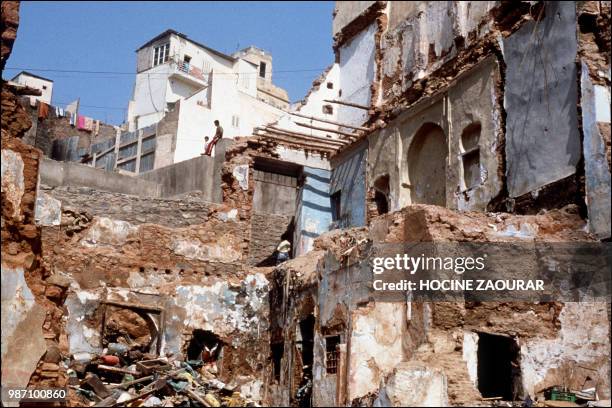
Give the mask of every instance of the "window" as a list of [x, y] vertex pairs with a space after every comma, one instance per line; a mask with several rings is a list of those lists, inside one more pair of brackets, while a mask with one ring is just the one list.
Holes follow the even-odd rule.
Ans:
[[189, 71], [190, 61], [191, 61], [191, 57], [187, 55], [184, 55], [183, 62], [184, 67], [186, 71]]
[[232, 118], [232, 127], [237, 128], [239, 128], [239, 116], [235, 115], [233, 115]]
[[330, 196], [332, 215], [332, 221], [336, 221], [340, 219], [341, 215], [341, 191], [339, 190]]
[[164, 63], [168, 61], [169, 57], [169, 48], [170, 44], [168, 43], [155, 47], [154, 49], [154, 53], [153, 66], [156, 66]]
[[337, 336], [330, 336], [325, 338], [326, 342], [326, 372], [329, 374], [337, 374], [338, 360], [339, 353], [337, 347], [340, 343], [340, 336], [336, 335]]
[[266, 76], [266, 63], [264, 62], [260, 62], [259, 69], [259, 75], [261, 78], [265, 78]]
[[48, 88], [46, 87], [48, 86], [44, 85], [42, 86], [43, 90], [46, 90]]
[[330, 115], [333, 114], [333, 106], [329, 104], [325, 104], [327, 105], [323, 105], [322, 110], [323, 113], [326, 114]]
[[333, 83], [331, 82], [327, 82], [327, 88], [329, 89], [333, 89]]
[[461, 137], [462, 147], [463, 180], [465, 189], [469, 189], [477, 186], [481, 183], [480, 168], [480, 158], [479, 143], [481, 131], [481, 127], [480, 123], [473, 123], [464, 129]]

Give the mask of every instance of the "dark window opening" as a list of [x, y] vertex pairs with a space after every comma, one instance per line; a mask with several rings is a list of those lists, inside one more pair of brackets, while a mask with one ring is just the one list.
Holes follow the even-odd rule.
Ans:
[[329, 115], [333, 114], [333, 106], [328, 104], [327, 105], [323, 105], [322, 110], [324, 114], [329, 114]]
[[223, 345], [218, 336], [212, 332], [207, 330], [194, 329], [192, 337], [188, 344], [186, 353], [187, 357], [187, 360], [199, 360], [205, 363], [216, 361], [219, 357]]
[[380, 215], [388, 213], [389, 209], [388, 200], [387, 201], [387, 196], [381, 192], [377, 190], [375, 193], [375, 197], [374, 198], [376, 205], [378, 215]]
[[330, 197], [331, 205], [332, 217], [332, 221], [338, 221], [341, 217], [341, 191], [339, 190], [331, 195]]
[[374, 199], [376, 206], [378, 215], [385, 214], [389, 212], [389, 192], [390, 194], [389, 175], [385, 175], [378, 178], [374, 183], [374, 188], [375, 192]]
[[329, 89], [333, 89], [333, 83], [331, 82], [327, 82], [327, 88]]
[[478, 380], [478, 388], [484, 398], [502, 397], [506, 401], [513, 401], [522, 398], [522, 392], [520, 366], [519, 348], [516, 342], [513, 338], [504, 336], [479, 333], [479, 339], [477, 356], [478, 360], [477, 372]]
[[259, 76], [263, 78], [267, 77], [266, 76], [266, 63], [264, 62], [260, 62], [259, 69]]
[[284, 343], [277, 343], [271, 345], [271, 349], [273, 362], [273, 372], [275, 380], [280, 381], [281, 367], [281, 362], [284, 352]]
[[331, 374], [335, 374], [337, 373], [339, 354], [338, 347], [337, 347], [340, 343], [340, 336], [336, 335], [337, 336], [330, 336], [325, 338], [326, 342], [326, 369], [327, 373]]
[[298, 407], [311, 407], [312, 405], [311, 397], [312, 393], [312, 368], [314, 353], [314, 333], [315, 319], [314, 315], [310, 314], [305, 319], [301, 320], [299, 325], [301, 338], [301, 345], [302, 374], [295, 398], [296, 398]]

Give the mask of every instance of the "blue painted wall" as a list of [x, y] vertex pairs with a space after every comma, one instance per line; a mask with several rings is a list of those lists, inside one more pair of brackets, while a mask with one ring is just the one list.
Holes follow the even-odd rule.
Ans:
[[304, 167], [303, 170], [304, 182], [298, 193], [296, 213], [295, 219], [296, 225], [294, 244], [295, 252], [294, 256], [298, 256], [307, 252], [312, 249], [314, 239], [324, 232], [328, 231], [332, 220], [332, 215], [329, 190], [330, 186], [331, 172], [327, 170]]
[[340, 219], [334, 222], [334, 228], [344, 228], [357, 227], [366, 225], [366, 168], [367, 144], [364, 144], [362, 148], [353, 152], [334, 165], [332, 172], [330, 190], [330, 195], [339, 191], [341, 192]]

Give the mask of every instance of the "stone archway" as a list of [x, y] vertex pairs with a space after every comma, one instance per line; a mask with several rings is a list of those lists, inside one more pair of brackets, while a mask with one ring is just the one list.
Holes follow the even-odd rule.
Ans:
[[411, 203], [432, 204], [442, 206], [446, 206], [446, 179], [447, 153], [448, 149], [444, 132], [440, 126], [432, 123], [425, 123], [418, 131], [413, 138], [408, 151], [408, 166], [411, 194]]

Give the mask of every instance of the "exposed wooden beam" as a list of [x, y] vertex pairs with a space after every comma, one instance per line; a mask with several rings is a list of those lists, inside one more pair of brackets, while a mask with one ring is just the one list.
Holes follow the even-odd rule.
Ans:
[[343, 147], [346, 145], [334, 144], [330, 144], [323, 141], [316, 141], [299, 137], [291, 134], [287, 134], [282, 132], [271, 129], [263, 129], [259, 131], [258, 135], [271, 136], [282, 136], [285, 140], [290, 141], [294, 141], [301, 144], [308, 145], [314, 145], [321, 146], [332, 149], [338, 149]]
[[354, 134], [340, 131], [332, 129], [324, 128], [311, 125], [304, 123], [298, 122], [294, 122], [296, 123], [296, 125], [300, 126], [317, 130], [325, 131], [342, 135], [348, 137], [350, 137], [355, 138], [359, 136], [358, 134]]
[[302, 141], [297, 141], [289, 136], [282, 135], [278, 134], [268, 133], [261, 133], [257, 135], [267, 139], [272, 140], [276, 142], [284, 142], [288, 144], [295, 145], [305, 149], [324, 152], [333, 153], [339, 150], [341, 148], [338, 146], [334, 146], [324, 145]]
[[357, 130], [369, 131], [371, 129], [370, 128], [345, 124], [330, 120], [326, 119], [319, 118], [302, 114], [295, 112], [288, 112], [292, 115], [298, 116], [304, 118], [317, 121], [326, 123], [336, 125], [347, 128], [349, 128]]
[[321, 142], [326, 143], [337, 145], [344, 145], [349, 143], [343, 140], [326, 138], [315, 136], [305, 133], [287, 130], [287, 129], [278, 128], [274, 126], [270, 125], [266, 125], [263, 130], [272, 130], [285, 133], [289, 135], [298, 137], [310, 140], [317, 142]]
[[342, 105], [348, 106], [365, 110], [370, 110], [370, 107], [353, 103], [349, 102], [334, 100], [329, 100], [325, 99], [324, 101], [326, 102], [339, 104]]

